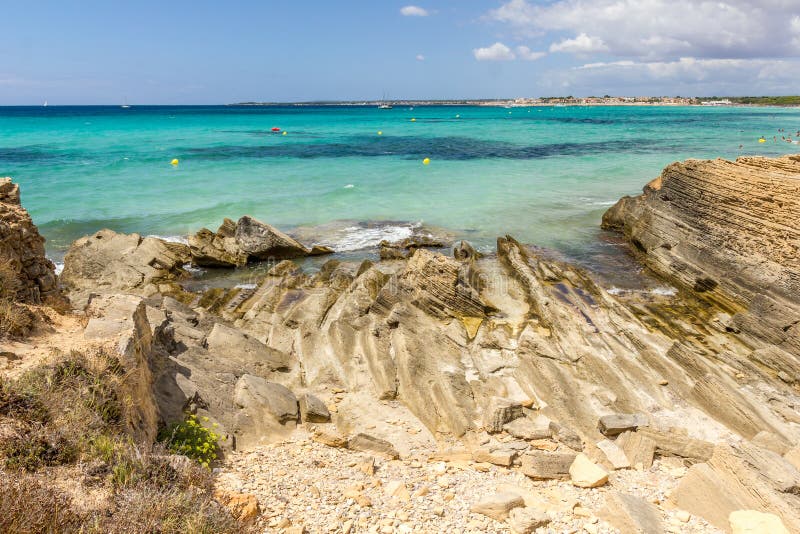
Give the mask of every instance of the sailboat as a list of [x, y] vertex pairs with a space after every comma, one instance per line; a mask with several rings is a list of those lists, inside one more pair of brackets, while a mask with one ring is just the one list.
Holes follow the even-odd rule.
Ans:
[[392, 105], [391, 104], [386, 102], [386, 97], [385, 92], [383, 96], [383, 97], [378, 107], [378, 109], [392, 109]]
[[125, 98], [124, 101], [123, 105], [120, 106], [121, 108], [126, 109], [130, 108], [130, 105], [127, 104], [127, 98]]
[[47, 107], [48, 106], [48, 102], [46, 99], [43, 104], [43, 107]]

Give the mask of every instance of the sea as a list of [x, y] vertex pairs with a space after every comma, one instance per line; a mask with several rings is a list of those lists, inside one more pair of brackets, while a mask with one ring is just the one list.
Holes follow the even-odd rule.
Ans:
[[181, 240], [202, 227], [215, 229], [224, 219], [250, 215], [312, 243], [330, 245], [343, 257], [370, 257], [381, 240], [398, 240], [416, 233], [431, 233], [453, 241], [465, 239], [481, 250], [492, 252], [498, 236], [508, 235], [587, 266], [601, 269], [621, 244], [599, 228], [602, 214], [622, 196], [636, 194], [670, 162], [691, 158], [734, 158], [740, 155], [774, 156], [800, 152], [800, 109], [761, 107], [583, 106], [550, 107], [402, 106], [382, 110], [372, 106], [52, 106], [0, 107], [0, 176], [10, 176], [22, 186], [22, 200], [46, 240], [47, 254], [58, 263], [73, 240], [104, 228]]

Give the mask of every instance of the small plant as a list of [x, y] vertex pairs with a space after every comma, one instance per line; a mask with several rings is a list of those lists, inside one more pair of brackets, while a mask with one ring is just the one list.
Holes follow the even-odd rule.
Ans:
[[[197, 461], [203, 466], [208, 468], [217, 457], [219, 435], [202, 425], [196, 415], [190, 414], [182, 422], [174, 424], [162, 431], [160, 438], [172, 452], [184, 455]], [[203, 418], [203, 422], [208, 422], [208, 418]]]

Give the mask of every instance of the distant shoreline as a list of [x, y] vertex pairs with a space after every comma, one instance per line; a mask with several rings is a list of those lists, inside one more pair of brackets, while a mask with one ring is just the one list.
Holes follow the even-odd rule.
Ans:
[[[411, 107], [441, 107], [448, 106], [452, 107], [467, 106], [517, 108], [528, 107], [704, 107], [770, 107], [793, 108], [800, 107], [800, 102], [788, 104], [768, 103], [747, 103], [733, 102], [721, 104], [717, 103], [712, 104], [700, 102], [647, 102], [643, 101], [627, 102], [577, 102], [537, 101], [481, 100], [449, 101], [393, 101], [391, 105], [398, 108]], [[366, 108], [379, 106], [383, 103], [379, 101], [343, 101], [341, 102], [242, 102], [225, 104], [232, 107], [362, 107]]]

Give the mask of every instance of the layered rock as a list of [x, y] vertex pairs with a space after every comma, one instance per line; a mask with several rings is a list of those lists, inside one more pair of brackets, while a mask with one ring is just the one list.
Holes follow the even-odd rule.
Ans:
[[13, 183], [10, 178], [0, 178], [0, 263], [11, 278], [4, 283], [16, 286], [3, 288], [3, 292], [13, 292], [10, 297], [26, 302], [36, 303], [59, 296], [58, 292], [54, 264], [45, 257], [44, 240], [28, 213], [21, 205], [19, 186]]
[[64, 259], [65, 266], [60, 279], [75, 307], [82, 308], [92, 294], [106, 294], [123, 293], [149, 297], [159, 293], [165, 294], [180, 293], [181, 289], [175, 282], [188, 276], [183, 267], [190, 259], [188, 246], [178, 243], [174, 243], [151, 237], [143, 237], [138, 234], [120, 234], [110, 230], [103, 230], [77, 240], [70, 247]]
[[[797, 357], [800, 353], [800, 227], [800, 156], [785, 156], [780, 158], [742, 157], [733, 162], [719, 159], [708, 161], [690, 160], [669, 165], [658, 178], [647, 184], [641, 196], [623, 198], [603, 215], [603, 228], [622, 231], [647, 266], [672, 282], [726, 309], [733, 316], [727, 325], [729, 329], [742, 331], [754, 339], [755, 348], [772, 345]], [[778, 357], [795, 363], [791, 366], [796, 369], [796, 358]], [[766, 364], [777, 371], [783, 366]]]
[[251, 261], [279, 260], [333, 253], [331, 249], [321, 246], [307, 247], [274, 227], [247, 216], [243, 216], [236, 223], [226, 218], [216, 233], [204, 228], [188, 239], [193, 263], [198, 266], [221, 267], [240, 267]]

